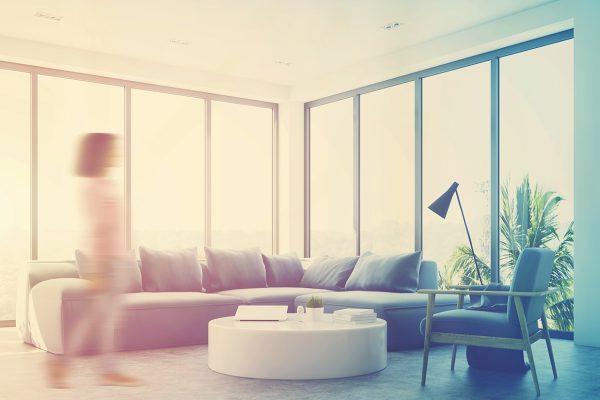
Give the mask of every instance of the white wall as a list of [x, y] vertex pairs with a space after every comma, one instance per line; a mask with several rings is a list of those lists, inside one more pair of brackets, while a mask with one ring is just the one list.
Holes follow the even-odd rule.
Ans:
[[600, 94], [600, 24], [600, 3], [586, 0], [577, 0], [572, 2], [575, 7], [575, 138], [574, 146], [575, 156], [575, 175], [574, 179], [575, 193], [575, 263], [576, 267], [575, 280], [575, 343], [582, 345], [600, 347], [600, 315], [598, 311], [600, 276], [600, 255], [597, 248], [600, 238], [600, 182], [597, 172], [600, 167], [598, 163], [598, 155], [600, 151], [600, 126], [598, 98]]
[[236, 77], [190, 68], [186, 68], [165, 64], [158, 64], [135, 59], [64, 47], [2, 36], [0, 36], [0, 61], [19, 63], [123, 79], [233, 96], [276, 102], [289, 99], [290, 90], [288, 86], [274, 84]]

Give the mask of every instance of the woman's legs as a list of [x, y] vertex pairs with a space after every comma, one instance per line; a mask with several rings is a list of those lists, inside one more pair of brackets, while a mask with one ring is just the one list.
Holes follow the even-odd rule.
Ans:
[[89, 295], [89, 306], [83, 318], [78, 321], [66, 341], [63, 357], [53, 356], [49, 363], [49, 376], [51, 387], [67, 387], [65, 380], [68, 374], [72, 358], [81, 354], [89, 343], [89, 338], [94, 337], [97, 341], [94, 348], [98, 350], [99, 360], [99, 374], [104, 375], [117, 374], [117, 366], [113, 356], [114, 348], [114, 334], [115, 320], [120, 308], [120, 299], [118, 294], [109, 292], [100, 292]]

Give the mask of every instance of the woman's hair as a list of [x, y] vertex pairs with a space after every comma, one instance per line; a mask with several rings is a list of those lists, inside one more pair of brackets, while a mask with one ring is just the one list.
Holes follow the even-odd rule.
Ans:
[[109, 133], [89, 133], [84, 135], [80, 142], [78, 158], [75, 171], [76, 175], [84, 177], [96, 177], [101, 176], [105, 173], [105, 169], [109, 166], [109, 158], [112, 153], [115, 143], [116, 135]]

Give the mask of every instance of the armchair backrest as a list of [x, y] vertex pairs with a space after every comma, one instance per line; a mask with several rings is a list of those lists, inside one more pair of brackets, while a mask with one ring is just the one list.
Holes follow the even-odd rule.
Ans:
[[[540, 248], [527, 248], [522, 251], [517, 261], [510, 290], [514, 292], [531, 292], [546, 291], [549, 285], [550, 277], [554, 261], [554, 253], [552, 250]], [[538, 297], [522, 297], [525, 314], [528, 324], [535, 323], [542, 315], [546, 298], [546, 296]], [[513, 297], [509, 297], [508, 306], [508, 318], [510, 323], [519, 326], [518, 318]]]

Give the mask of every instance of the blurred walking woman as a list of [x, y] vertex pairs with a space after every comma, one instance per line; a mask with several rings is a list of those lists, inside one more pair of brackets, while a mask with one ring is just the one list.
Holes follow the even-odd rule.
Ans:
[[121, 165], [117, 136], [109, 133], [90, 133], [83, 136], [80, 145], [75, 174], [82, 177], [81, 199], [86, 231], [86, 252], [78, 254], [78, 264], [82, 278], [89, 280], [89, 307], [86, 314], [74, 327], [66, 345], [64, 357], [53, 357], [49, 363], [48, 373], [51, 387], [67, 387], [66, 382], [72, 357], [78, 355], [90, 342], [91, 337], [98, 341], [93, 343], [99, 354], [99, 367], [100, 383], [107, 385], [135, 385], [139, 381], [120, 372], [113, 357], [115, 320], [120, 309], [120, 293], [123, 282], [119, 277], [119, 266], [126, 261], [126, 250], [124, 244], [124, 232], [123, 203], [117, 182], [109, 176], [111, 168]]

